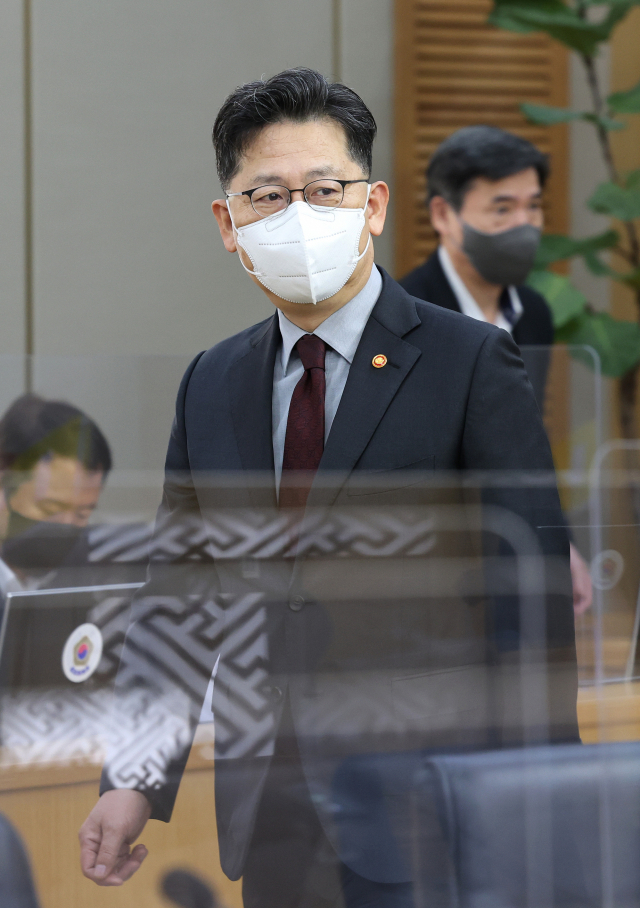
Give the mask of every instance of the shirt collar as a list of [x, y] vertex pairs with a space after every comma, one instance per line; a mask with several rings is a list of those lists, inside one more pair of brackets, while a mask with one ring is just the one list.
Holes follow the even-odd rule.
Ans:
[[[466, 315], [481, 321], [488, 321], [470, 292], [458, 274], [448, 253], [444, 246], [440, 245], [438, 249], [439, 260], [448, 281], [456, 297], [462, 313]], [[499, 312], [495, 324], [511, 333], [523, 312], [523, 307], [515, 286], [508, 286], [501, 299]], [[510, 308], [509, 318], [504, 314], [505, 304]]]
[[[379, 297], [382, 287], [382, 277], [374, 264], [369, 278], [362, 290], [346, 304], [326, 319], [313, 333], [322, 339], [329, 346], [351, 364], [367, 321]], [[293, 349], [298, 340], [307, 332], [292, 323], [279, 309], [278, 318], [282, 341], [281, 357], [282, 374], [286, 375]]]

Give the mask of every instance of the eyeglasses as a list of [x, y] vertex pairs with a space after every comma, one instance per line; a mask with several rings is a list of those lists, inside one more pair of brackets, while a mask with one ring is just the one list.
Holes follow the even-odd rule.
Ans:
[[286, 187], [277, 185], [265, 185], [241, 192], [226, 193], [227, 198], [238, 196], [246, 196], [249, 200], [255, 213], [261, 218], [286, 210], [291, 201], [292, 192], [302, 192], [306, 203], [314, 210], [321, 210], [339, 207], [344, 199], [344, 190], [347, 185], [358, 183], [368, 183], [368, 179], [344, 180], [323, 179], [310, 182], [301, 190], [291, 190]]

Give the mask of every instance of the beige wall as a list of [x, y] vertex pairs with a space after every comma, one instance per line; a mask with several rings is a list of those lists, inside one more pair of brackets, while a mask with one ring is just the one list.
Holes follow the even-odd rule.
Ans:
[[25, 288], [24, 283], [25, 268], [24, 253], [24, 139], [22, 17], [22, 0], [4, 0], [0, 5], [0, 108], [2, 115], [0, 130], [0, 160], [2, 164], [2, 177], [0, 181], [0, 303], [2, 314], [2, 329], [0, 333], [0, 353], [21, 353], [24, 349]]
[[[313, 3], [278, 0], [266, 4], [251, 0], [154, 0], [98, 2], [31, 0], [32, 172], [24, 174], [22, 3], [6, 0], [0, 14], [0, 89], [7, 114], [0, 138], [4, 173], [0, 199], [1, 272], [4, 318], [1, 352], [24, 351], [24, 179], [30, 180], [33, 194], [33, 348], [38, 354], [147, 353], [192, 354], [270, 314], [270, 304], [243, 274], [238, 262], [221, 248], [209, 202], [219, 194], [210, 139], [211, 125], [222, 99], [239, 83], [298, 64], [312, 65], [331, 77], [333, 68], [369, 102], [382, 127], [376, 150], [375, 177], [391, 178], [391, 0], [317, 0]], [[379, 262], [390, 265], [390, 237], [376, 243]]]

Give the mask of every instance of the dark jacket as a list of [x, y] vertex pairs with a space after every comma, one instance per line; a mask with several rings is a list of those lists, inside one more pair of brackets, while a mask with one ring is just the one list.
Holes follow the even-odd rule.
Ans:
[[[441, 499], [437, 478], [467, 471], [533, 471], [553, 475], [551, 454], [531, 388], [515, 344], [505, 331], [414, 299], [383, 271], [383, 288], [362, 335], [310, 495], [300, 542], [276, 505], [272, 435], [272, 378], [280, 337], [276, 315], [197, 356], [182, 379], [167, 457], [165, 487], [156, 536], [173, 540], [151, 564], [150, 581], [138, 597], [120, 668], [121, 685], [144, 685], [145, 672], [156, 681], [164, 658], [166, 682], [191, 698], [195, 723], [217, 655], [221, 658], [214, 685], [216, 810], [222, 867], [233, 880], [241, 876], [255, 816], [287, 695], [307, 783], [323, 826], [343, 862], [365, 878], [387, 883], [410, 879], [411, 780], [417, 754], [426, 749], [522, 745], [518, 671], [519, 625], [509, 596], [490, 606], [473, 594], [472, 574], [463, 575], [446, 547], [466, 536], [458, 511]], [[536, 607], [550, 660], [548, 733], [553, 740], [577, 740], [575, 655], [568, 546], [554, 481], [531, 488], [490, 488], [486, 501], [493, 515], [514, 514], [513, 532], [521, 541], [541, 527], [560, 528], [540, 535], [539, 544], [556, 564], [557, 595], [544, 609], [544, 594]], [[162, 780], [150, 759], [138, 786], [152, 801], [154, 818], [169, 820], [188, 747]], [[197, 525], [204, 526], [209, 546], [180, 560], [178, 542], [198, 539]], [[424, 507], [421, 520], [406, 519], [407, 510]], [[381, 353], [388, 359], [381, 369], [371, 363]], [[444, 563], [441, 588], [431, 583]], [[107, 769], [103, 789], [114, 784]], [[130, 748], [139, 760], [139, 741]]]
[[[403, 277], [399, 283], [411, 296], [457, 312], [461, 311], [455, 294], [448, 281], [436, 250], [427, 261]], [[523, 307], [523, 313], [513, 330], [512, 337], [519, 346], [542, 345], [552, 345], [554, 337], [552, 319], [549, 307], [543, 296], [531, 288], [524, 285], [516, 288]]]
[[[519, 347], [541, 411], [544, 407], [545, 388], [549, 363], [549, 349], [536, 349], [540, 347], [548, 348], [553, 344], [554, 332], [551, 313], [548, 304], [542, 295], [528, 286], [524, 285], [516, 288], [523, 307], [523, 313], [513, 329], [512, 336]], [[426, 262], [403, 277], [399, 282], [406, 291], [415, 297], [457, 312], [461, 311], [455, 294], [449, 283], [436, 250]]]

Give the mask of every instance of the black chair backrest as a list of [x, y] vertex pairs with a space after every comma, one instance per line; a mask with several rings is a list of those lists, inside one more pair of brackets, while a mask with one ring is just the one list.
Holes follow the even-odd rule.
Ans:
[[601, 908], [633, 908], [640, 905], [640, 743], [604, 745], [560, 745], [429, 758], [417, 776], [415, 800], [415, 849], [418, 908]]
[[28, 857], [19, 835], [6, 817], [0, 813], [0, 905], [4, 908], [39, 908], [39, 902], [37, 898], [33, 881]]

